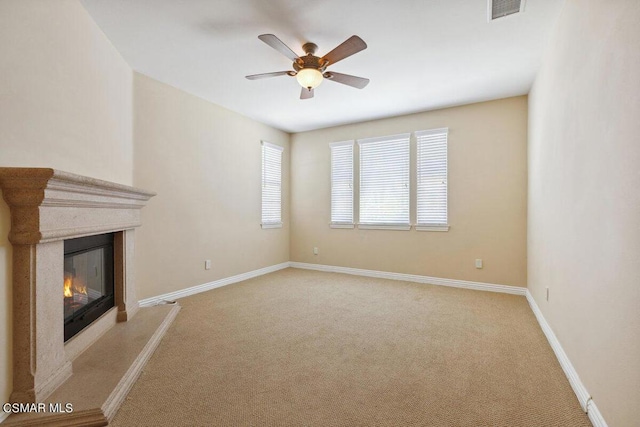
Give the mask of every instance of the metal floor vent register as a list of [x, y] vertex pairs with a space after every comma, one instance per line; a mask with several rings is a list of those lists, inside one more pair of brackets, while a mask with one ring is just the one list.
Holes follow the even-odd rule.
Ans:
[[488, 13], [489, 21], [493, 20], [524, 11], [524, 6], [525, 0], [488, 0]]

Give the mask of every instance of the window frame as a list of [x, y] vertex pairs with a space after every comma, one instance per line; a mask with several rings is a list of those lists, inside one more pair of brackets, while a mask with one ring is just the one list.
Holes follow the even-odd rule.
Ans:
[[[354, 140], [347, 140], [349, 141], [334, 142], [329, 144], [330, 148], [330, 228], [355, 228], [355, 210], [354, 197], [355, 193], [354, 188], [355, 181], [354, 154], [355, 156]], [[348, 175], [350, 173], [350, 180], [349, 184], [350, 190], [350, 220], [344, 221], [334, 220], [334, 203], [338, 197], [335, 197], [334, 189], [337, 189], [334, 185], [334, 179], [336, 168], [336, 151], [343, 147], [350, 147], [350, 158]]]
[[[267, 229], [282, 228], [283, 224], [282, 219], [282, 155], [284, 148], [278, 145], [270, 143], [266, 141], [261, 141], [261, 222], [260, 224], [262, 229]], [[270, 170], [267, 165], [269, 150], [272, 150], [272, 154], [277, 154], [278, 162], [279, 164], [277, 182], [278, 187], [276, 192], [278, 199], [279, 208], [278, 210], [279, 218], [276, 220], [265, 220], [265, 209], [265, 197], [271, 195], [271, 193], [265, 191], [267, 188], [267, 176]]]
[[[358, 139], [359, 155], [359, 171], [358, 175], [359, 186], [358, 197], [359, 201], [358, 218], [358, 229], [365, 229], [401, 230], [406, 231], [411, 229], [411, 133], [403, 133], [401, 134], [378, 137]], [[401, 173], [405, 173], [404, 179], [406, 191], [401, 194], [401, 202], [406, 203], [406, 207], [400, 208], [406, 210], [406, 218], [401, 218], [401, 221], [386, 220], [382, 217], [380, 221], [363, 221], [363, 217], [371, 216], [371, 212], [367, 215], [364, 211], [371, 202], [363, 199], [363, 193], [363, 188], [367, 188], [367, 183], [362, 180], [375, 181], [378, 177], [374, 176], [375, 172], [366, 177], [366, 169], [373, 166], [365, 163], [369, 154], [375, 166], [375, 157], [380, 155], [380, 153], [370, 153], [363, 155], [369, 146], [376, 144], [400, 143], [404, 145], [404, 151], [396, 156], [406, 158], [402, 159], [404, 163]], [[383, 176], [385, 171], [376, 173], [380, 176]], [[392, 177], [400, 174], [396, 173], [390, 173]], [[368, 197], [365, 193], [364, 197]]]
[[[449, 132], [449, 128], [445, 127], [413, 132], [416, 139], [416, 220], [415, 229], [418, 231], [448, 231], [450, 227], [449, 225], [448, 182], [448, 175], [449, 171], [448, 162], [449, 140], [448, 136]], [[425, 207], [420, 203], [421, 199], [421, 191], [422, 183], [425, 178], [426, 173], [421, 172], [421, 166], [423, 159], [421, 153], [421, 144], [427, 143], [421, 138], [425, 137], [442, 135], [445, 134], [444, 143], [444, 164], [445, 168], [444, 179], [444, 202], [445, 222], [441, 223], [420, 222], [420, 209]], [[429, 197], [428, 194], [425, 198]]]

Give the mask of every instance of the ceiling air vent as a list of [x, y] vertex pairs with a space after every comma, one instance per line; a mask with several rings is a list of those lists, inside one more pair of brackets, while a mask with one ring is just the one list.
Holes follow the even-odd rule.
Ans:
[[501, 18], [524, 11], [525, 0], [488, 0], [488, 20], [491, 21], [496, 19]]

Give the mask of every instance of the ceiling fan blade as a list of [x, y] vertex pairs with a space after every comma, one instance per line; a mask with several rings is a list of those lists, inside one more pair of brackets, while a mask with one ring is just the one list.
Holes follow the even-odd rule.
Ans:
[[367, 86], [370, 81], [369, 79], [335, 72], [325, 72], [323, 76], [328, 80], [336, 82], [343, 84], [360, 89], [362, 89]]
[[300, 99], [309, 99], [314, 97], [314, 89], [301, 88], [302, 90], [301, 89]]
[[348, 39], [344, 42], [325, 55], [322, 59], [328, 61], [328, 64], [334, 64], [339, 61], [348, 57], [367, 48], [367, 44], [359, 37], [357, 35], [353, 35]]
[[278, 71], [280, 72], [263, 73], [261, 74], [249, 75], [245, 77], [250, 80], [254, 80], [266, 78], [275, 77], [283, 75], [295, 75], [295, 73], [291, 71]]
[[260, 38], [259, 39], [281, 53], [290, 59], [294, 62], [298, 60], [299, 56], [293, 51], [277, 37], [272, 34], [264, 34], [257, 37]]

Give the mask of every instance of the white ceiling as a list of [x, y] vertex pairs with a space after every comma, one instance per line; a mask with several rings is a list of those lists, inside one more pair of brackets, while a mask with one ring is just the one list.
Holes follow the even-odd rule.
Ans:
[[[561, 10], [563, 0], [527, 0], [525, 12], [487, 23], [487, 0], [182, 0], [83, 0], [83, 5], [134, 70], [244, 115], [288, 132], [297, 132], [342, 124], [525, 94], [529, 92], [547, 41]], [[320, 46], [316, 55], [321, 56], [355, 33], [368, 43], [367, 49], [334, 65], [330, 70], [370, 78], [370, 84], [362, 90], [327, 81], [317, 88], [313, 100], [299, 100], [300, 88], [295, 79], [287, 76], [252, 81], [245, 79], [245, 75], [292, 69], [290, 60], [258, 39], [264, 33], [273, 33], [300, 55], [303, 42], [311, 41]]]

